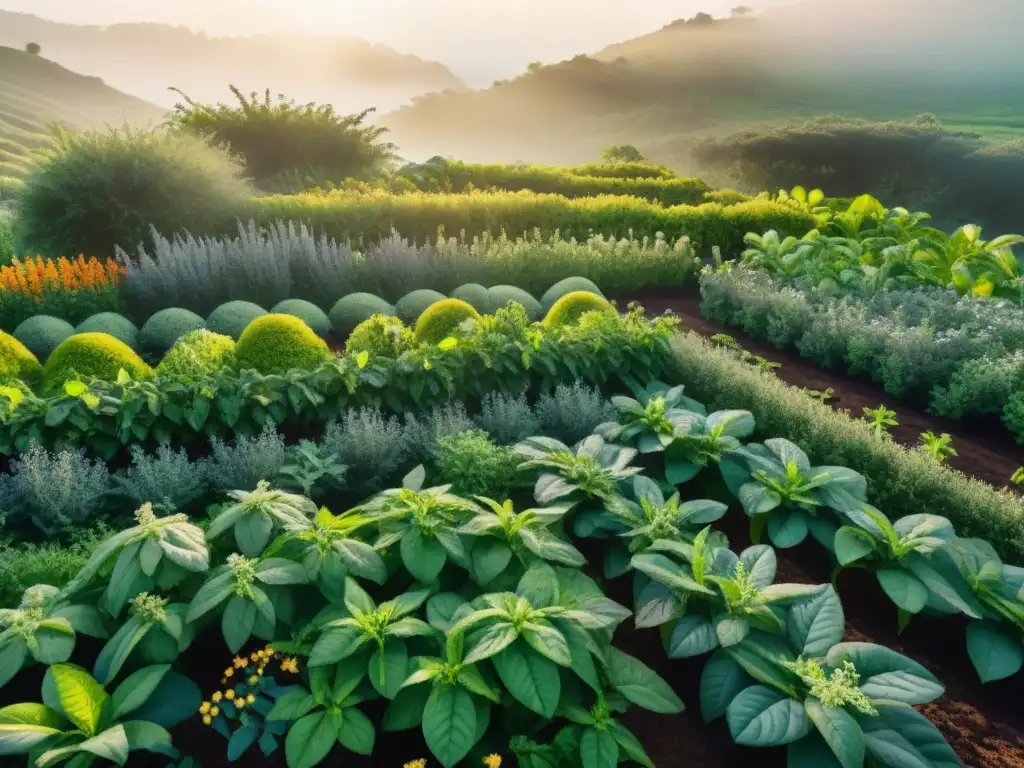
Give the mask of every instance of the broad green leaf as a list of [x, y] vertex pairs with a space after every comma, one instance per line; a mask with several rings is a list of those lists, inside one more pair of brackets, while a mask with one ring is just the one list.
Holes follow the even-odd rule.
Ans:
[[60, 715], [42, 704], [33, 703], [12, 704], [0, 709], [0, 755], [24, 754], [37, 747], [49, 738], [61, 733], [62, 721]]
[[109, 638], [110, 634], [105, 625], [102, 615], [96, 607], [89, 605], [68, 605], [53, 612], [50, 617], [67, 619], [75, 632], [101, 639]]
[[848, 526], [843, 526], [837, 531], [834, 541], [834, 550], [839, 565], [846, 566], [871, 554], [875, 548], [875, 542], [869, 534], [859, 529]]
[[143, 621], [139, 616], [133, 616], [111, 637], [101, 650], [94, 665], [93, 673], [97, 681], [102, 685], [106, 685], [117, 677], [120, 670], [141, 640], [150, 632], [154, 625]]
[[93, 736], [100, 721], [101, 715], [109, 697], [98, 682], [85, 670], [80, 667], [69, 664], [58, 664], [49, 668], [61, 708], [69, 720], [87, 736]]
[[117, 724], [75, 745], [77, 750], [81, 752], [86, 752], [108, 760], [122, 766], [127, 763], [130, 747], [124, 725]]
[[234, 593], [234, 576], [230, 570], [207, 581], [198, 591], [189, 606], [186, 620], [190, 623], [195, 621], [222, 603]]
[[1019, 641], [1007, 636], [996, 622], [988, 621], [973, 621], [968, 624], [966, 635], [968, 653], [982, 683], [986, 683], [1007, 678], [1019, 672], [1024, 662], [1024, 648]]
[[289, 730], [285, 742], [285, 752], [289, 768], [312, 768], [324, 760], [334, 745], [337, 735], [337, 731], [328, 712], [318, 711], [304, 716], [296, 721]]
[[556, 621], [556, 625], [566, 640], [571, 656], [571, 667], [578, 677], [598, 693], [602, 691], [597, 669], [590, 648], [591, 640], [585, 631], [569, 622]]
[[741, 691], [753, 685], [753, 681], [739, 664], [722, 651], [717, 651], [707, 661], [702, 672], [700, 684], [700, 701], [703, 720], [707, 723], [725, 715], [728, 705]]
[[867, 753], [885, 765], [904, 767], [916, 766], [918, 761], [926, 768], [960, 768], [961, 762], [942, 734], [926, 717], [910, 707], [895, 705], [877, 704], [878, 715], [874, 717], [862, 717], [859, 721], [863, 730]]
[[337, 733], [338, 742], [346, 749], [357, 754], [368, 755], [372, 754], [375, 742], [375, 729], [369, 718], [357, 709], [351, 707], [345, 709], [341, 727]]
[[476, 710], [471, 695], [466, 691], [457, 686], [440, 684], [434, 687], [427, 701], [423, 712], [422, 727], [424, 738], [431, 752], [445, 768], [451, 768], [466, 756], [475, 742], [477, 726]]
[[229, 601], [222, 616], [221, 625], [223, 636], [230, 651], [235, 654], [244, 646], [251, 636], [257, 617], [256, 606], [249, 600], [234, 594]]
[[654, 768], [653, 764], [640, 742], [630, 731], [614, 720], [608, 723], [608, 730], [628, 759], [647, 768]]
[[493, 663], [505, 687], [514, 698], [529, 709], [547, 718], [553, 717], [561, 695], [561, 685], [558, 665], [538, 653], [523, 641], [517, 641], [492, 658]]
[[791, 605], [786, 618], [786, 629], [788, 638], [799, 655], [811, 658], [823, 657], [833, 645], [842, 641], [845, 627], [845, 621], [841, 601], [831, 585], [819, 593]]
[[728, 614], [724, 614], [715, 618], [715, 633], [719, 643], [724, 647], [734, 646], [740, 643], [750, 633], [750, 622], [743, 618], [732, 618]]
[[277, 698], [273, 707], [266, 715], [266, 720], [295, 721], [309, 713], [316, 705], [314, 697], [305, 688], [297, 687], [288, 691]]
[[880, 568], [875, 575], [886, 594], [897, 607], [911, 614], [916, 614], [923, 610], [928, 601], [929, 593], [927, 587], [912, 574], [899, 568]]
[[538, 561], [531, 565], [520, 580], [515, 593], [524, 598], [535, 608], [549, 607], [558, 600], [559, 584], [557, 576], [553, 568], [547, 563]]
[[806, 736], [813, 727], [801, 703], [772, 688], [760, 684], [745, 689], [730, 702], [726, 711], [727, 721], [734, 741], [739, 745], [765, 747], [780, 746], [792, 743]]
[[393, 732], [407, 730], [417, 727], [421, 724], [425, 705], [433, 687], [425, 684], [412, 686], [402, 689], [389, 705], [385, 714], [382, 725], [382, 730], [386, 732]]
[[473, 664], [492, 657], [505, 649], [518, 638], [519, 634], [515, 627], [507, 621], [498, 621], [486, 627], [479, 635], [475, 636], [472, 646], [468, 648], [463, 660], [463, 664]]
[[831, 649], [826, 659], [829, 665], [836, 667], [845, 659], [850, 659], [860, 675], [860, 690], [870, 698], [902, 702], [913, 706], [930, 702], [942, 695], [944, 688], [928, 670], [916, 662], [888, 648], [868, 643], [839, 643]]
[[756, 545], [745, 549], [740, 555], [740, 560], [743, 564], [748, 575], [754, 585], [761, 589], [769, 586], [774, 582], [777, 570], [777, 555], [772, 547], [765, 545]]
[[842, 768], [840, 763], [828, 745], [816, 730], [802, 739], [789, 745], [787, 749], [787, 759], [786, 768]]
[[387, 568], [381, 557], [373, 547], [361, 541], [353, 539], [346, 539], [335, 542], [334, 547], [348, 571], [355, 576], [369, 580], [382, 585], [387, 580]]
[[580, 742], [580, 756], [583, 768], [615, 768], [619, 761], [619, 748], [618, 744], [612, 735], [606, 731], [601, 731], [591, 727], [584, 729]]
[[309, 666], [318, 666], [336, 663], [352, 654], [369, 640], [360, 628], [349, 626], [343, 626], [334, 628], [328, 628], [322, 633], [312, 648], [308, 662]]
[[773, 516], [768, 520], [767, 529], [770, 538], [775, 546], [782, 549], [795, 547], [805, 540], [809, 531], [808, 527], [807, 516], [801, 512], [794, 511]]
[[14, 637], [7, 641], [0, 649], [0, 688], [4, 685], [20, 671], [28, 655], [28, 647], [24, 639], [20, 637]]
[[472, 571], [477, 581], [481, 586], [485, 586], [501, 573], [508, 565], [512, 558], [512, 552], [506, 543], [496, 538], [488, 537], [483, 537], [474, 542], [470, 555], [470, 559]]
[[140, 720], [134, 720], [123, 723], [124, 730], [130, 750], [142, 750], [165, 755], [174, 759], [179, 757], [178, 751], [173, 747], [170, 733], [164, 728], [154, 723]]
[[387, 699], [394, 699], [401, 687], [407, 676], [409, 659], [405, 642], [396, 638], [389, 638], [385, 640], [383, 654], [379, 647], [371, 656], [368, 668], [370, 682], [376, 691]]
[[302, 564], [282, 558], [268, 558], [261, 561], [256, 570], [256, 578], [261, 582], [268, 585], [289, 585], [304, 584], [308, 582], [308, 573]]
[[134, 718], [157, 724], [166, 729], [173, 728], [188, 718], [194, 718], [202, 700], [202, 694], [196, 683], [186, 676], [170, 668], [147, 701], [133, 713]]
[[120, 684], [112, 695], [113, 720], [120, 720], [143, 705], [156, 689], [170, 668], [170, 664], [163, 664], [143, 668], [133, 673]]
[[240, 757], [256, 742], [260, 735], [260, 729], [252, 723], [239, 728], [232, 733], [229, 739], [227, 749], [227, 757], [228, 761], [235, 761]]
[[662, 625], [681, 617], [681, 606], [669, 588], [660, 582], [654, 581], [649, 581], [640, 592], [636, 599], [635, 624], [637, 628], [649, 628]]
[[261, 556], [269, 541], [274, 528], [274, 521], [272, 517], [264, 512], [258, 510], [245, 513], [234, 523], [234, 534], [240, 552], [248, 558], [257, 558]]
[[698, 583], [679, 565], [665, 555], [657, 554], [643, 554], [632, 557], [631, 566], [645, 574], [654, 580], [664, 584], [674, 590], [680, 590], [686, 592], [695, 592], [711, 596], [715, 594], [713, 590]]
[[71, 655], [75, 646], [75, 633], [69, 621], [63, 618], [49, 618], [40, 622], [35, 633], [35, 647], [30, 649], [35, 660], [42, 664], [50, 665], [66, 661]]
[[561, 666], [567, 667], [571, 666], [572, 658], [568, 645], [563, 635], [551, 625], [534, 622], [527, 622], [523, 627], [522, 637], [535, 650]]
[[424, 584], [431, 584], [441, 572], [447, 560], [447, 551], [435, 538], [422, 536], [417, 528], [413, 527], [401, 540], [399, 549], [403, 564], [412, 576]]
[[344, 600], [346, 609], [354, 616], [359, 616], [365, 614], [370, 614], [376, 611], [377, 606], [367, 592], [352, 578], [346, 578], [345, 583], [345, 596]]
[[865, 755], [865, 740], [860, 726], [855, 718], [844, 709], [824, 706], [816, 697], [808, 697], [803, 705], [808, 717], [817, 729], [844, 768], [863, 768]]
[[682, 712], [684, 708], [683, 703], [668, 684], [652, 670], [637, 659], [613, 647], [609, 647], [606, 652], [607, 672], [609, 681], [614, 688], [631, 702], [645, 709], [662, 714], [671, 714]]

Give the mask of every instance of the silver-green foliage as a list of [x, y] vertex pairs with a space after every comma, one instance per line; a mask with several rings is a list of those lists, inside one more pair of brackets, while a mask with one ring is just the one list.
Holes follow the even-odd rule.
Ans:
[[139, 446], [131, 446], [132, 465], [126, 469], [115, 474], [113, 479], [121, 493], [139, 505], [148, 501], [172, 511], [179, 509], [205, 496], [211, 486], [210, 463], [204, 461], [192, 462], [184, 449], [175, 450], [165, 445], [157, 448], [156, 453], [148, 454]]
[[571, 385], [559, 384], [552, 393], [545, 393], [540, 396], [534, 409], [543, 433], [570, 445], [578, 442], [594, 432], [597, 426], [614, 418], [615, 411], [611, 404], [602, 397], [599, 389], [578, 382]]
[[250, 437], [238, 435], [231, 446], [218, 439], [211, 441], [212, 454], [210, 458], [209, 475], [215, 487], [220, 490], [243, 489], [253, 489], [262, 479], [267, 481], [275, 479], [286, 461], [287, 449], [283, 438], [272, 425], [267, 424], [260, 434]]
[[103, 462], [87, 458], [84, 453], [68, 450], [51, 453], [39, 446], [34, 446], [18, 460], [12, 462], [11, 496], [17, 503], [13, 518], [25, 517], [46, 534], [51, 535], [70, 526], [86, 524], [99, 513], [111, 486], [108, 470]]

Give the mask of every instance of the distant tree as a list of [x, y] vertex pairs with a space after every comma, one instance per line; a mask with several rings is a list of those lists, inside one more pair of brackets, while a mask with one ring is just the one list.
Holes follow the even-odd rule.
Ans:
[[634, 145], [616, 145], [608, 148], [602, 151], [602, 158], [605, 163], [617, 163], [624, 162], [637, 163], [648, 162], [642, 154]]
[[32, 55], [40, 55], [41, 51], [41, 46], [34, 42], [29, 42], [25, 48], [26, 52]]
[[527, 65], [527, 73], [533, 74], [539, 71], [543, 68], [543, 63], [538, 61], [536, 62], [532, 62]]
[[748, 6], [743, 5], [731, 8], [731, 15], [735, 17], [741, 17], [746, 16], [753, 13], [754, 9]]
[[702, 12], [695, 15], [688, 23], [697, 26], [705, 26], [713, 24], [715, 20], [710, 14]]

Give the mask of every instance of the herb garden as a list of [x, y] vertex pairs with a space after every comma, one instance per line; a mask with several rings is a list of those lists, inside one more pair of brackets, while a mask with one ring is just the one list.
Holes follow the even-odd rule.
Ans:
[[[406, 169], [416, 191], [352, 190], [254, 199], [239, 233], [154, 234], [149, 245], [105, 259], [18, 258], [0, 269], [0, 497], [6, 540], [0, 552], [0, 756], [12, 765], [216, 766], [236, 761], [292, 768], [333, 765], [609, 768], [618, 764], [843, 768], [938, 768], [1024, 765], [1018, 706], [1024, 656], [1024, 502], [1014, 493], [947, 467], [960, 442], [931, 423], [920, 448], [906, 448], [888, 434], [916, 405], [953, 420], [997, 413], [1012, 434], [1024, 432], [1024, 287], [1009, 236], [986, 241], [970, 226], [950, 235], [925, 227], [923, 215], [796, 190], [778, 196], [707, 203], [707, 185], [654, 167], [636, 177], [536, 168], [448, 164]], [[707, 341], [682, 329], [674, 308], [692, 325], [698, 285], [704, 317], [850, 376], [876, 380], [893, 399], [854, 414], [827, 405], [844, 391], [800, 391], [783, 383], [786, 368], [724, 336]], [[505, 216], [526, 236], [496, 235]]]

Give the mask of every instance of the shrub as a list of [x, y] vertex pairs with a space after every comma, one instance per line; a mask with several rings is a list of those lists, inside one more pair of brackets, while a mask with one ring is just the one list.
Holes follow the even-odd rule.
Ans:
[[411, 326], [415, 324], [423, 313], [432, 305], [445, 299], [445, 295], [430, 289], [417, 289], [407, 294], [397, 301], [395, 305], [395, 313], [405, 324]]
[[302, 299], [287, 299], [277, 304], [271, 309], [271, 313], [290, 315], [298, 318], [311, 328], [318, 336], [325, 337], [330, 336], [332, 329], [332, 324], [327, 314], [314, 304]]
[[190, 332], [205, 328], [205, 320], [197, 314], [185, 309], [172, 307], [158, 312], [149, 318], [142, 326], [139, 337], [139, 346], [142, 352], [158, 359], [164, 355], [182, 337]]
[[346, 351], [352, 353], [366, 351], [371, 355], [395, 359], [414, 345], [413, 332], [405, 326], [399, 318], [377, 314], [359, 324], [346, 341]]
[[395, 316], [395, 309], [381, 298], [369, 293], [360, 292], [349, 294], [339, 299], [329, 312], [329, 319], [334, 330], [341, 338], [347, 338], [357, 326], [375, 315]]
[[543, 314], [543, 309], [539, 301], [525, 291], [512, 285], [497, 285], [488, 289], [495, 308], [505, 307], [510, 302], [515, 302], [521, 305], [525, 309], [530, 320], [535, 321], [540, 319]]
[[106, 466], [100, 461], [94, 461], [85, 457], [83, 452], [65, 450], [58, 453], [50, 453], [38, 445], [33, 447], [18, 460], [11, 462], [11, 485], [18, 503], [16, 508], [19, 515], [27, 518], [47, 535], [52, 535], [68, 527], [84, 525], [99, 513], [105, 498], [110, 489], [110, 481]]
[[15, 380], [22, 380], [31, 387], [39, 381], [42, 371], [42, 367], [32, 352], [13, 336], [0, 331], [0, 385]]
[[495, 303], [488, 289], [482, 285], [474, 283], [468, 283], [460, 286], [453, 290], [451, 294], [451, 298], [460, 300], [472, 306], [481, 315], [488, 314], [492, 314], [496, 308]]
[[476, 424], [487, 433], [499, 445], [513, 445], [531, 436], [538, 434], [540, 430], [540, 421], [527, 402], [525, 394], [514, 395], [496, 392], [484, 396], [481, 409], [475, 420]]
[[293, 368], [312, 368], [329, 357], [328, 345], [299, 319], [290, 315], [272, 314], [255, 319], [243, 332], [236, 345], [236, 360], [241, 369], [254, 369], [265, 374], [282, 373]]
[[268, 423], [258, 435], [252, 436], [238, 435], [231, 446], [218, 439], [211, 440], [212, 455], [209, 459], [208, 473], [213, 485], [220, 491], [237, 490], [252, 491], [260, 481], [271, 481], [276, 478], [287, 457], [287, 449], [283, 437]]
[[194, 136], [158, 130], [134, 131], [128, 129], [74, 134], [61, 131], [52, 149], [31, 166], [24, 178], [25, 187], [19, 197], [19, 228], [24, 243], [35, 251], [57, 255], [84, 253], [113, 256], [115, 246], [132, 247], [148, 239], [151, 226], [160, 232], [173, 233], [183, 229], [198, 232], [218, 232], [245, 206], [252, 190], [241, 178], [241, 168], [227, 153]]
[[100, 525], [82, 529], [70, 529], [72, 540], [69, 546], [48, 543], [40, 545], [19, 540], [11, 543], [0, 543], [0, 608], [12, 608], [18, 605], [26, 589], [37, 584], [43, 584], [61, 587], [71, 580], [84, 566], [93, 550], [110, 536], [110, 530]]
[[470, 430], [439, 438], [433, 452], [435, 465], [440, 478], [454, 478], [453, 492], [466, 496], [479, 495], [498, 500], [505, 500], [516, 483], [519, 463], [523, 460], [511, 447], [495, 444], [487, 434], [478, 430]]
[[236, 300], [220, 305], [206, 318], [206, 327], [213, 332], [238, 340], [245, 328], [254, 320], [267, 314], [266, 310], [256, 304], [246, 301]]
[[577, 291], [565, 295], [558, 299], [548, 312], [543, 322], [550, 327], [555, 327], [575, 324], [585, 312], [616, 312], [614, 308], [607, 300], [596, 294], [586, 291]]
[[19, 341], [41, 361], [45, 362], [52, 352], [64, 341], [75, 334], [75, 328], [65, 321], [54, 317], [43, 315], [37, 315], [22, 322], [14, 331], [13, 335]]
[[436, 344], [455, 334], [462, 323], [471, 319], [479, 318], [480, 314], [468, 303], [455, 299], [444, 299], [433, 304], [421, 314], [416, 324], [414, 335], [415, 340], [419, 343]]
[[148, 454], [139, 446], [131, 446], [132, 463], [130, 467], [115, 474], [113, 479], [121, 494], [132, 500], [136, 506], [149, 502], [161, 507], [169, 513], [174, 512], [203, 497], [211, 484], [208, 461], [191, 462], [184, 448], [176, 450], [164, 444], [152, 455]]
[[323, 449], [337, 458], [339, 462], [349, 468], [348, 477], [360, 479], [365, 487], [372, 489], [379, 488], [393, 476], [409, 455], [409, 441], [406, 436], [406, 430], [396, 417], [386, 417], [377, 409], [352, 409], [346, 411], [340, 419], [327, 425], [322, 443]]
[[103, 312], [91, 316], [78, 325], [75, 333], [105, 333], [112, 336], [133, 349], [138, 348], [139, 328], [125, 316], [112, 312]]
[[548, 313], [557, 301], [570, 293], [577, 292], [588, 292], [604, 298], [604, 295], [595, 283], [585, 277], [568, 277], [552, 285], [542, 296], [540, 301], [544, 314]]
[[727, 188], [725, 189], [712, 190], [704, 193], [703, 198], [704, 202], [714, 203], [718, 203], [724, 206], [729, 206], [749, 201], [753, 198], [751, 196], [736, 190]]
[[200, 376], [214, 374], [226, 368], [233, 368], [235, 364], [235, 341], [230, 337], [214, 333], [206, 328], [188, 332], [176, 342], [156, 367], [156, 373], [162, 376], [175, 377], [188, 379]]
[[45, 391], [55, 391], [77, 375], [84, 378], [94, 378], [105, 381], [115, 381], [123, 368], [133, 379], [138, 380], [152, 377], [153, 371], [129, 346], [107, 334], [99, 333], [75, 334], [60, 344], [47, 361], [43, 369], [43, 387]]
[[5, 216], [0, 210], [0, 266], [5, 266], [11, 263], [16, 255], [14, 240], [14, 234], [10, 216]]
[[409, 447], [407, 456], [417, 462], [427, 461], [433, 453], [438, 440], [444, 437], [456, 435], [475, 429], [475, 425], [468, 415], [463, 402], [454, 402], [435, 408], [424, 414], [407, 414], [404, 439]]
[[556, 438], [569, 445], [573, 445], [594, 432], [598, 425], [615, 419], [615, 409], [601, 397], [600, 390], [577, 381], [571, 385], [559, 384], [552, 393], [544, 393], [538, 400], [535, 410], [544, 434]]

